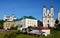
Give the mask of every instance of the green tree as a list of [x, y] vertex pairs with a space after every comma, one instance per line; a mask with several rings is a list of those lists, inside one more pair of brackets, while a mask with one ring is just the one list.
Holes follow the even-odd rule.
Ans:
[[4, 37], [7, 38], [16, 38], [17, 34], [15, 33], [11, 33], [7, 34], [7, 32]]
[[55, 28], [56, 30], [60, 30], [60, 27], [59, 20], [56, 19], [55, 24]]
[[15, 26], [11, 26], [10, 30], [17, 30], [18, 26], [13, 27]]
[[56, 19], [55, 24], [58, 24], [59, 22], [60, 21]]
[[3, 26], [4, 20], [0, 20], [0, 29], [3, 29]]

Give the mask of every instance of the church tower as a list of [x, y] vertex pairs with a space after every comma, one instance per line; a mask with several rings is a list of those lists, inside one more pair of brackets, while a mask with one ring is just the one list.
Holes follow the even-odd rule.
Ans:
[[11, 16], [7, 16], [5, 12], [4, 15], [4, 16], [3, 20], [6, 21], [4, 20], [8, 21], [12, 21], [16, 19], [15, 15], [13, 13]]
[[43, 8], [43, 27], [47, 27], [47, 16], [46, 5], [44, 5]]
[[10, 21], [12, 21], [16, 19], [15, 15], [14, 14], [13, 12], [12, 15], [10, 17]]
[[44, 5], [43, 10], [43, 16], [47, 15], [46, 14], [46, 5]]
[[51, 4], [50, 11], [50, 27], [54, 27], [55, 22], [54, 21], [54, 9], [52, 5]]
[[54, 17], [54, 10], [52, 5], [51, 4], [50, 11], [51, 17]]
[[50, 10], [47, 10], [45, 5], [44, 4], [43, 11], [43, 27], [54, 27], [54, 11], [53, 13], [54, 10], [52, 5], [50, 8]]
[[58, 18], [60, 24], [60, 10], [58, 13]]

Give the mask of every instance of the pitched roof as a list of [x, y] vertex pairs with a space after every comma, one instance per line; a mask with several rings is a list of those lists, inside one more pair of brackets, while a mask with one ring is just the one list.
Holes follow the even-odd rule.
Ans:
[[37, 19], [35, 17], [31, 16], [23, 16], [23, 18], [33, 19]]
[[14, 20], [16, 21], [24, 19], [35, 19], [36, 21], [36, 18], [32, 16], [24, 16], [19, 19]]
[[41, 30], [45, 29], [49, 29], [49, 28], [41, 26], [36, 27]]

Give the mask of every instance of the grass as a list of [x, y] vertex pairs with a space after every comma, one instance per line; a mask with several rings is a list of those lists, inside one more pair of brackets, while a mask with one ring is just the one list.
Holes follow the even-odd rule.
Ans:
[[[51, 30], [51, 34], [48, 36], [38, 36], [40, 37], [36, 36], [35, 36], [23, 34], [16, 35], [16, 38], [60, 38], [60, 31], [55, 30]], [[0, 33], [0, 38], [5, 38], [6, 34], [8, 35], [11, 33], [9, 32], [3, 32], [5, 33]], [[10, 36], [11, 36], [12, 35], [10, 35]]]

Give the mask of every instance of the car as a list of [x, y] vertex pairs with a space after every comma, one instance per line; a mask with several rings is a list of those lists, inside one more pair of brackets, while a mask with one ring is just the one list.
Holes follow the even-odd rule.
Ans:
[[31, 30], [33, 31], [29, 31], [28, 34], [33, 35], [37, 35], [38, 36], [39, 35], [40, 37], [41, 33], [39, 30]]

